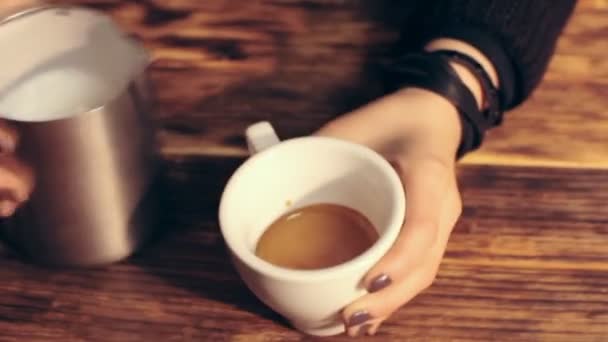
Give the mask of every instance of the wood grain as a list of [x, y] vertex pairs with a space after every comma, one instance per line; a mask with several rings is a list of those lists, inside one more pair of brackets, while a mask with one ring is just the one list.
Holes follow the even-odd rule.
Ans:
[[[243, 133], [242, 129], [254, 120], [268, 119], [285, 128], [287, 136], [309, 133], [331, 118], [366, 102], [375, 95], [375, 76], [366, 64], [379, 52], [394, 43], [398, 34], [393, 23], [397, 20], [395, 4], [389, 0], [375, 1], [259, 1], [241, 2], [224, 0], [206, 1], [159, 1], [77, 0], [59, 2], [83, 4], [107, 11], [127, 30], [140, 36], [156, 58], [153, 73], [160, 97], [165, 153], [175, 155], [218, 154], [245, 155], [243, 145], [224, 143]], [[608, 8], [603, 0], [581, 0], [561, 39], [545, 80], [530, 101], [510, 114], [502, 127], [494, 131], [481, 150], [464, 159], [463, 163], [607, 168], [608, 164], [606, 137], [608, 130], [608, 61]], [[201, 130], [184, 132], [174, 130], [175, 122], [192, 123]]]
[[[608, 335], [608, 234], [605, 208], [608, 198], [608, 174], [597, 170], [484, 167], [466, 166], [460, 172], [463, 195], [468, 199], [463, 216], [454, 233], [435, 285], [397, 313], [372, 341], [502, 341], [511, 339], [519, 341], [603, 341]], [[160, 237], [132, 259], [116, 265], [90, 270], [52, 270], [26, 264], [7, 251], [0, 252], [0, 341], [296, 341], [313, 340], [286, 327], [281, 319], [256, 300], [239, 279], [229, 261], [216, 221], [217, 198], [227, 177], [242, 160], [231, 158], [208, 157], [171, 161], [167, 194], [173, 204], [166, 222], [171, 231]], [[347, 341], [344, 336], [328, 340]], [[200, 191], [205, 191], [207, 196], [201, 201]]]
[[[169, 167], [165, 224], [167, 231], [130, 260], [111, 266], [86, 270], [49, 269], [35, 266], [0, 246], [0, 341], [313, 341], [286, 326], [279, 317], [257, 301], [238, 278], [229, 261], [216, 222], [218, 198], [226, 180], [246, 155], [242, 133], [247, 125], [259, 120], [272, 120], [283, 137], [308, 134], [328, 120], [375, 97], [377, 77], [366, 63], [397, 39], [394, 14], [385, 6], [392, 1], [290, 0], [232, 1], [159, 0], [141, 1], [99, 0], [71, 0], [54, 2], [87, 5], [110, 13], [126, 30], [139, 36], [155, 57], [152, 72], [160, 102], [158, 117], [164, 154]], [[606, 135], [608, 131], [608, 2], [604, 0], [580, 0], [575, 14], [565, 32], [546, 78], [531, 100], [510, 114], [504, 126], [493, 132], [483, 149], [467, 157], [458, 173], [466, 208], [452, 237], [435, 285], [391, 318], [373, 341], [606, 341], [608, 337], [608, 187]], [[346, 341], [345, 336], [327, 340]]]
[[608, 8], [605, 1], [580, 0], [576, 10], [559, 42], [557, 50], [544, 81], [529, 101], [520, 108], [510, 113], [504, 125], [493, 132], [481, 150], [469, 156], [464, 162], [477, 164], [528, 165], [548, 165], [564, 167], [581, 167], [608, 168], [608, 58], [608, 15]]

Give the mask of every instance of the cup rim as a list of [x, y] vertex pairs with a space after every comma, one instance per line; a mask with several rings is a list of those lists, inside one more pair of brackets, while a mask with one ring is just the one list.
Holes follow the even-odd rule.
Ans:
[[[286, 140], [252, 156], [237, 169], [230, 178], [221, 197], [219, 209], [219, 218], [220, 230], [225, 242], [232, 254], [258, 273], [274, 278], [288, 281], [311, 282], [335, 277], [339, 274], [348, 273], [359, 268], [367, 263], [368, 257], [378, 254], [385, 254], [395, 241], [405, 219], [406, 199], [403, 185], [396, 171], [387, 160], [371, 149], [362, 145], [335, 138], [316, 136], [305, 136]], [[339, 145], [341, 147], [363, 156], [382, 170], [394, 190], [390, 196], [396, 208], [391, 215], [389, 222], [385, 231], [373, 245], [360, 255], [346, 262], [328, 268], [309, 270], [290, 269], [274, 265], [260, 258], [247, 248], [236, 248], [237, 241], [224, 233], [229, 214], [227, 201], [232, 197], [234, 180], [250, 169], [260, 160], [266, 158], [280, 150], [285, 149], [297, 144], [308, 143], [312, 141], [319, 143]]]
[[64, 8], [69, 6], [54, 5], [42, 4], [37, 4], [29, 5], [17, 6], [11, 9], [11, 11], [6, 12], [0, 15], [0, 26], [8, 23], [11, 21], [19, 19], [26, 16], [34, 14], [38, 12], [43, 11], [50, 9], [59, 9]]
[[[122, 36], [117, 36], [116, 39], [124, 39], [132, 45], [138, 52], [142, 54], [144, 62], [131, 74], [126, 83], [116, 94], [106, 99], [106, 101], [100, 101], [96, 104], [89, 106], [77, 111], [68, 111], [60, 116], [47, 120], [32, 120], [16, 119], [20, 115], [16, 113], [3, 113], [1, 119], [13, 122], [28, 124], [45, 124], [71, 120], [84, 114], [95, 113], [103, 110], [109, 105], [115, 102], [127, 93], [132, 84], [142, 77], [146, 78], [146, 82], [150, 82], [147, 75], [153, 63], [153, 59], [150, 53], [145, 47], [141, 41], [133, 36], [123, 33]], [[62, 5], [47, 5], [32, 6], [27, 6], [11, 14], [4, 17], [0, 17], [0, 26], [7, 24], [13, 21], [17, 20], [46, 11], [63, 9], [74, 10], [102, 15], [111, 20], [114, 25], [122, 32], [115, 20], [102, 12], [95, 9], [80, 6]]]

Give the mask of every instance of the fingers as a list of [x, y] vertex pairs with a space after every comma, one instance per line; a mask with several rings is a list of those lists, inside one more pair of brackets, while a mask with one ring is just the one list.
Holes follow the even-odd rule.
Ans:
[[342, 314], [346, 325], [348, 336], [358, 336], [366, 334], [371, 335], [376, 333], [382, 323], [398, 308], [402, 306], [411, 300], [419, 293], [429, 286], [433, 281], [435, 272], [431, 269], [420, 268], [406, 277], [402, 281], [394, 283], [381, 291], [366, 295], [345, 308]]
[[390, 250], [367, 274], [362, 283], [370, 293], [343, 309], [343, 318], [351, 336], [375, 332], [384, 320], [390, 316], [393, 312], [431, 284], [436, 274], [451, 231], [460, 213], [460, 201], [455, 181], [454, 154], [460, 141], [460, 127], [457, 114], [452, 106], [434, 94], [414, 89], [395, 93], [381, 98], [330, 122], [318, 131], [317, 135], [342, 139], [369, 147], [394, 163], [400, 174], [406, 191], [407, 206], [405, 222], [397, 239]]
[[[387, 319], [398, 309], [409, 302], [420, 293], [432, 285], [434, 281], [444, 253], [447, 241], [447, 238], [440, 237], [436, 242], [422, 262], [402, 278], [392, 283], [381, 290], [367, 294], [356, 301], [343, 310], [342, 314], [347, 330], [349, 336], [375, 335], [383, 322]], [[445, 218], [453, 216], [452, 214], [444, 214], [441, 219]]]
[[33, 187], [34, 179], [31, 169], [22, 163], [15, 159], [13, 155], [0, 155], [0, 217], [6, 217], [11, 216], [17, 208], [20, 205], [28, 199]]
[[4, 121], [0, 121], [0, 217], [7, 217], [12, 215], [18, 206], [27, 200], [32, 190], [34, 181], [32, 170], [22, 163], [17, 160], [13, 154], [18, 143], [18, 135], [16, 129]]
[[401, 172], [403, 181], [406, 191], [407, 207], [405, 223], [397, 240], [387, 254], [373, 267], [365, 278], [364, 283], [371, 292], [378, 291], [391, 283], [402, 279], [423, 260], [436, 241], [440, 225], [440, 219], [442, 208], [447, 192], [450, 178], [454, 178], [454, 172], [449, 166], [431, 159], [415, 160], [404, 166]]
[[391, 314], [433, 283], [443, 256], [450, 233], [460, 214], [461, 206], [453, 166], [434, 160], [426, 159], [411, 162], [400, 170], [407, 193], [407, 211], [405, 224], [399, 237], [389, 252], [373, 267], [365, 278], [364, 283], [370, 293], [351, 304], [342, 312], [349, 336], [358, 336], [366, 334], [375, 334], [384, 320], [388, 318]]
[[347, 329], [347, 334], [352, 337], [359, 337], [367, 335], [374, 335], [377, 331], [385, 319], [386, 318], [375, 318], [357, 326], [353, 326], [352, 328]]

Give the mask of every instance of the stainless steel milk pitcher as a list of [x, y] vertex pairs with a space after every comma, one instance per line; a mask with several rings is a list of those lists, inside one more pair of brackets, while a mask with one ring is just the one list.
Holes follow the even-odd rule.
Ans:
[[34, 190], [30, 198], [3, 226], [3, 234], [15, 246], [36, 261], [50, 264], [83, 266], [111, 263], [131, 255], [150, 233], [156, 222], [157, 203], [152, 186], [158, 174], [158, 160], [151, 118], [154, 101], [146, 73], [150, 61], [144, 49], [120, 30], [110, 18], [99, 12], [85, 8], [48, 6], [28, 9], [0, 19], [0, 42], [3, 52], [0, 56], [0, 116], [16, 127], [20, 135], [17, 157], [33, 169], [35, 176]]

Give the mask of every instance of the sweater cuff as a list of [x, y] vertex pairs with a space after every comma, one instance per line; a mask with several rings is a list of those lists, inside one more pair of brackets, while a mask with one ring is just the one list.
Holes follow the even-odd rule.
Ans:
[[490, 61], [496, 70], [499, 80], [499, 90], [502, 96], [504, 110], [510, 109], [518, 103], [521, 96], [518, 85], [520, 83], [515, 72], [514, 64], [508, 56], [499, 39], [490, 34], [476, 27], [470, 26], [457, 26], [453, 27], [448, 27], [442, 30], [430, 39], [447, 38], [455, 39], [466, 42], [481, 51]]

